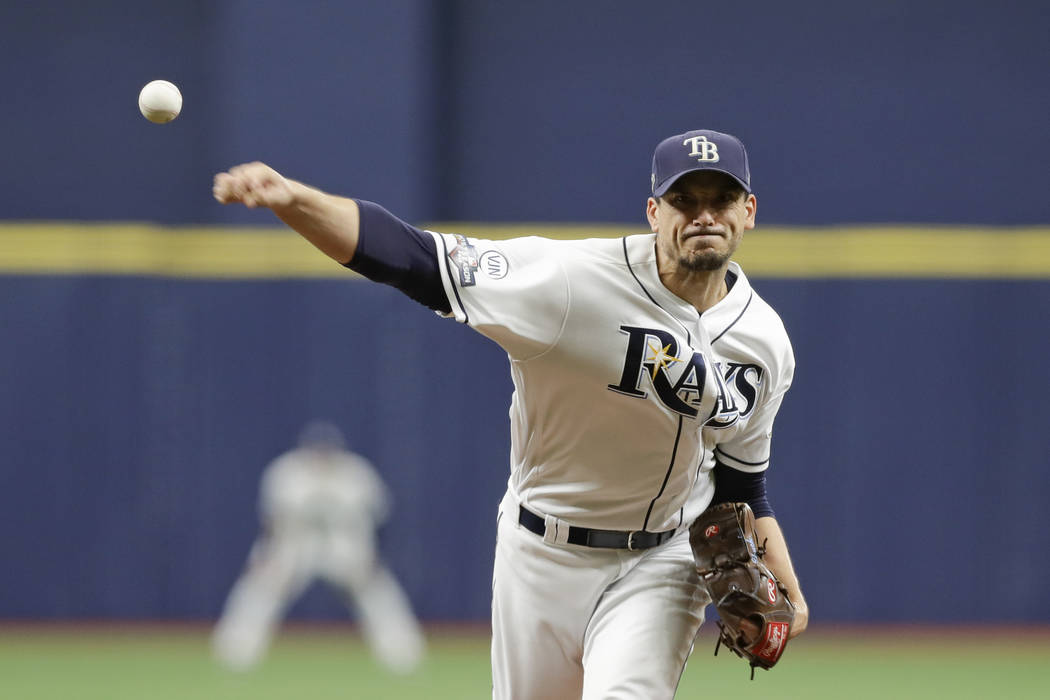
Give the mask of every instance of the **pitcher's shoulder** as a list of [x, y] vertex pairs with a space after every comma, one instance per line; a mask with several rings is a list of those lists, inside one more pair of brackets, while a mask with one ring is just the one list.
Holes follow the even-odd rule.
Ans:
[[739, 274], [737, 284], [742, 286], [733, 290], [736, 297], [732, 312], [720, 316], [720, 327], [712, 329], [712, 343], [715, 350], [727, 356], [753, 356], [759, 363], [780, 371], [791, 373], [794, 367], [794, 355], [787, 329], [779, 313], [753, 287], [734, 263], [734, 268]]
[[562, 249], [566, 256], [585, 261], [625, 266], [631, 263], [642, 262], [655, 256], [654, 234], [631, 234], [619, 237], [577, 239], [560, 241], [563, 245]]

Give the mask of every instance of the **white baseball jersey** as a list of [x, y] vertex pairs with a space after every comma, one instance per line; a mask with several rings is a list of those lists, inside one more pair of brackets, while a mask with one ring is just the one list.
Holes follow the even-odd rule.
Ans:
[[282, 455], [269, 465], [264, 473], [260, 488], [260, 512], [264, 519], [279, 529], [308, 536], [338, 534], [370, 539], [377, 524], [385, 517], [388, 507], [388, 497], [385, 487], [369, 462], [356, 454], [339, 451], [322, 451], [306, 448], [297, 448]]
[[[709, 431], [706, 437], [719, 439], [709, 442], [702, 471], [709, 473], [716, 459], [726, 465], [745, 472], [761, 472], [769, 466], [773, 424], [784, 396], [792, 383], [795, 365], [792, 348], [782, 321], [777, 313], [753, 289], [737, 263], [731, 261], [729, 270], [737, 279], [728, 294], [714, 306], [703, 313], [702, 321], [710, 336], [713, 349], [722, 363], [723, 377], [739, 411], [739, 420], [733, 431]], [[700, 481], [687, 511], [699, 514], [709, 503], [713, 483], [708, 479]]]
[[[500, 344], [509, 353], [514, 389], [510, 410], [512, 429], [510, 492], [528, 508], [574, 525], [602, 529], [663, 531], [691, 522], [712, 495], [710, 450], [717, 443], [732, 446], [731, 457], [748, 463], [768, 458], [768, 437], [759, 440], [741, 419], [741, 407], [749, 408], [748, 418], [772, 419], [772, 413], [757, 411], [737, 393], [759, 374], [777, 379], [757, 386], [765, 391], [785, 376], [785, 368], [773, 365], [783, 357], [781, 343], [758, 359], [740, 354], [734, 374], [712, 350], [710, 332], [721, 327], [665, 288], [657, 275], [654, 234], [563, 242], [533, 237], [501, 241], [487, 241], [434, 233], [443, 281], [454, 317]], [[750, 298], [750, 288], [737, 267], [738, 280], [726, 307], [738, 308], [737, 297]], [[737, 351], [748, 339], [736, 335], [719, 338], [728, 350]], [[707, 313], [720, 321], [732, 312], [715, 308]], [[775, 318], [775, 314], [755, 297], [750, 303]], [[723, 375], [727, 370], [738, 388], [730, 391]], [[702, 483], [695, 498], [688, 498], [698, 480]]]

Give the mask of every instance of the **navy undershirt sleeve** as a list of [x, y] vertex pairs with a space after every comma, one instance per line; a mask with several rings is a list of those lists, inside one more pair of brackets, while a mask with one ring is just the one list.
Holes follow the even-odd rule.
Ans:
[[730, 502], [745, 502], [749, 504], [756, 518], [763, 517], [774, 517], [774, 512], [767, 498], [765, 472], [744, 472], [717, 461], [714, 469], [715, 487], [715, 492], [711, 505]]
[[360, 214], [359, 236], [353, 259], [344, 265], [371, 280], [395, 287], [414, 300], [436, 311], [446, 314], [451, 313], [451, 307], [442, 285], [435, 243], [431, 235], [401, 220], [378, 204], [356, 199]]

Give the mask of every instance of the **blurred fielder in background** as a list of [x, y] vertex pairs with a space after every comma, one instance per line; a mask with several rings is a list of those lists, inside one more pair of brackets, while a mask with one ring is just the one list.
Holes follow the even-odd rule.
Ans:
[[357, 611], [363, 634], [379, 660], [394, 672], [406, 673], [416, 669], [424, 654], [425, 644], [421, 629], [398, 582], [382, 562], [377, 551], [376, 528], [389, 514], [388, 492], [369, 461], [347, 450], [340, 430], [330, 423], [312, 422], [303, 429], [298, 447], [276, 458], [263, 473], [260, 491], [260, 511], [262, 530], [249, 555], [247, 567], [231, 591], [212, 639], [216, 658], [231, 669], [244, 670], [256, 665], [264, 656], [274, 632], [290, 604], [315, 580], [323, 580], [345, 596], [347, 604]]

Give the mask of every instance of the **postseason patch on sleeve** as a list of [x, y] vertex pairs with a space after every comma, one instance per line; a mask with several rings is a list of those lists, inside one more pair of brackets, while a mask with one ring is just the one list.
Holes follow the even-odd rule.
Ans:
[[453, 234], [457, 244], [448, 254], [449, 260], [458, 271], [459, 287], [465, 287], [474, 286], [477, 281], [476, 274], [480, 273], [493, 280], [503, 279], [509, 273], [509, 263], [506, 257], [498, 250], [490, 249], [479, 254], [477, 246], [470, 243], [468, 239], [459, 234]]
[[457, 244], [448, 254], [449, 259], [458, 270], [459, 286], [464, 287], [474, 286], [476, 282], [475, 274], [479, 267], [479, 258], [476, 247], [470, 243], [465, 237], [459, 234], [454, 234]]

